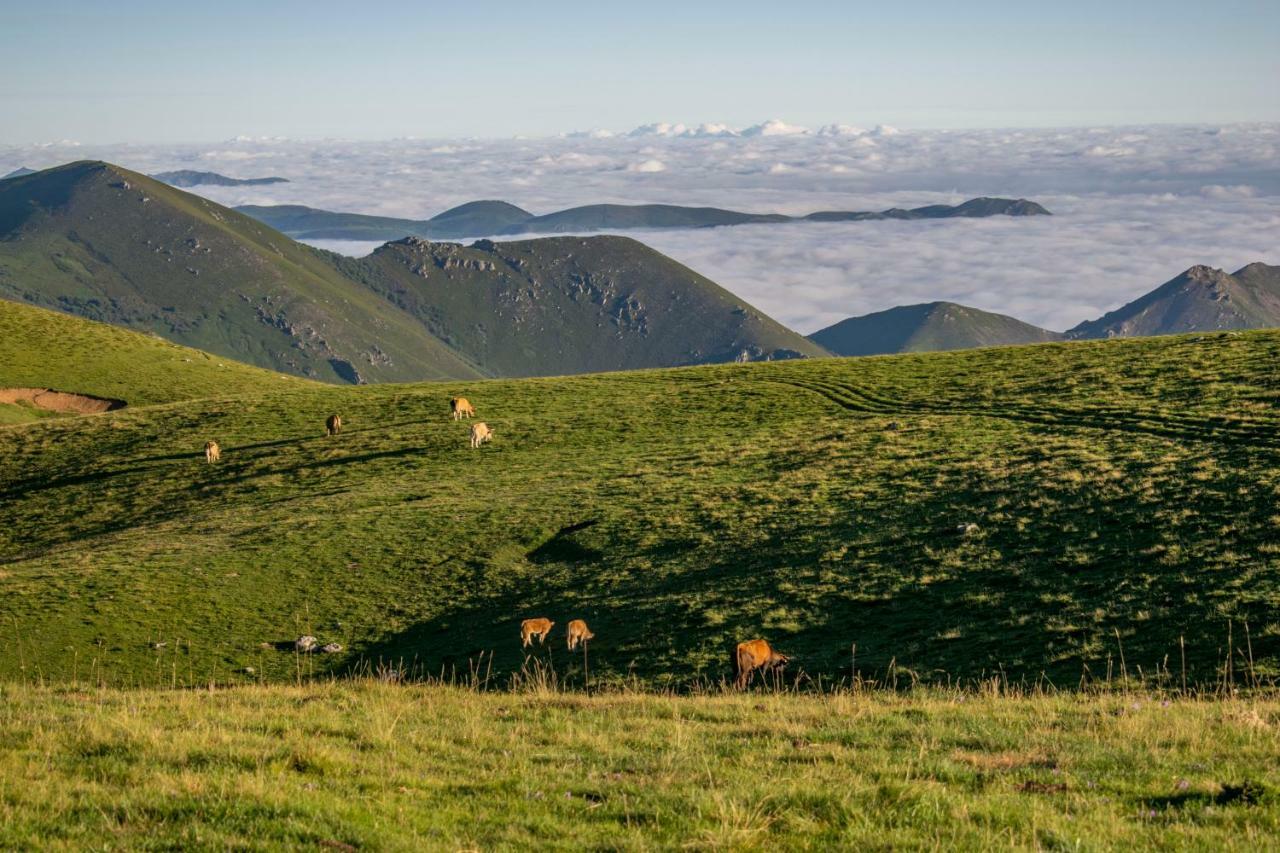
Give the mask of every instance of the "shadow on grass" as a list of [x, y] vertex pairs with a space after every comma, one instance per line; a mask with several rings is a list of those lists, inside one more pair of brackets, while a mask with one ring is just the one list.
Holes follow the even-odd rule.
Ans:
[[[1228, 626], [1221, 604], [1233, 600], [1238, 662], [1244, 653], [1238, 626], [1248, 621], [1258, 629], [1272, 619], [1266, 591], [1240, 601], [1222, 584], [1209, 590], [1193, 568], [1213, 554], [1189, 553], [1166, 565], [1146, 556], [1189, 541], [1211, 543], [1214, 552], [1259, 553], [1271, 508], [1258, 501], [1244, 518], [1228, 487], [1196, 494], [1201, 519], [1237, 518], [1232, 542], [1199, 530], [1171, 530], [1155, 520], [1163, 502], [1177, 502], [1191, 479], [1174, 473], [1156, 501], [1138, 501], [1132, 492], [1038, 482], [1031, 466], [990, 490], [979, 470], [953, 485], [869, 499], [854, 513], [834, 514], [818, 525], [809, 516], [777, 514], [749, 541], [671, 539], [639, 545], [625, 518], [564, 528], [526, 554], [533, 571], [512, 584], [495, 565], [480, 568], [475, 584], [495, 590], [459, 612], [423, 622], [356, 651], [367, 661], [414, 661], [424, 673], [466, 672], [470, 661], [491, 653], [495, 678], [518, 671], [524, 661], [519, 642], [519, 620], [543, 615], [557, 622], [548, 645], [557, 666], [566, 661], [563, 627], [571, 618], [585, 618], [597, 636], [591, 647], [591, 672], [609, 678], [638, 677], [654, 685], [678, 686], [720, 681], [731, 676], [729, 651], [737, 641], [762, 636], [793, 659], [792, 669], [829, 682], [859, 677], [900, 684], [984, 680], [1074, 688], [1083, 683], [1157, 678], [1176, 688], [1184, 675], [1190, 686], [1208, 687], [1221, 680]], [[1264, 664], [1280, 659], [1280, 637], [1253, 633], [1250, 660]], [[1028, 524], [1009, 525], [1006, 494], [1033, 496], [1019, 510], [1033, 516]], [[960, 536], [955, 524], [973, 520], [978, 532]], [[829, 555], [842, 547], [850, 553], [837, 562]]]

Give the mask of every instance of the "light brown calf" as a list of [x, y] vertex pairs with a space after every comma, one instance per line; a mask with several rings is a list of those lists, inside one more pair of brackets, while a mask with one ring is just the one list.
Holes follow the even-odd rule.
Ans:
[[220, 447], [218, 443], [212, 439], [206, 442], [204, 449], [206, 457], [206, 462], [210, 464], [214, 463], [220, 460]]
[[491, 441], [494, 433], [492, 429], [484, 422], [477, 422], [471, 426], [470, 437], [470, 447], [477, 448], [483, 443]]
[[342, 420], [339, 414], [331, 414], [326, 420], [325, 427], [327, 436], [334, 436], [340, 434], [342, 427]]
[[736, 648], [734, 661], [736, 669], [736, 685], [739, 690], [747, 687], [755, 671], [767, 672], [780, 670], [789, 661], [789, 657], [776, 652], [763, 638], [739, 643]]
[[593, 639], [595, 635], [590, 631], [585, 621], [581, 619], [574, 619], [567, 624], [567, 639], [568, 649], [572, 651], [579, 645]]
[[450, 399], [450, 405], [453, 418], [458, 420], [464, 417], [473, 417], [475, 413], [474, 408], [465, 397], [455, 397]]
[[544, 618], [525, 619], [521, 624], [522, 647], [527, 647], [531, 645], [533, 638], [537, 637], [540, 643], [545, 643], [546, 639], [554, 624], [551, 620]]

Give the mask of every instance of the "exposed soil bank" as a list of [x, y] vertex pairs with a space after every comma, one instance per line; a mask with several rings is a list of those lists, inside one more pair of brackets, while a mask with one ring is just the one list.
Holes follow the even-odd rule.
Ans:
[[63, 413], [80, 414], [89, 414], [110, 411], [125, 407], [125, 401], [39, 388], [0, 388], [0, 403], [27, 403], [37, 408]]

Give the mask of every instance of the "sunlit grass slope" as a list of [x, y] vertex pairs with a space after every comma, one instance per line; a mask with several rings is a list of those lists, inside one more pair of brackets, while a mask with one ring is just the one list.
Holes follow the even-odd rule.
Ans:
[[105, 691], [0, 685], [0, 847], [7, 849], [679, 849], [1140, 849], [1271, 850], [1280, 831], [1280, 751], [1277, 746], [1280, 706], [1273, 700], [1210, 702], [1064, 695], [1021, 698], [951, 695], [796, 696], [526, 695], [370, 684], [322, 685], [217, 691]]
[[[121, 328], [0, 299], [0, 388], [26, 387], [44, 388], [123, 401], [127, 405], [146, 405], [223, 394], [272, 389], [302, 380], [254, 367]], [[50, 417], [53, 413], [25, 406], [0, 404], [0, 424]]]
[[[518, 620], [544, 614], [559, 623], [543, 655], [575, 684], [581, 675], [563, 650], [564, 624], [585, 617], [597, 635], [590, 652], [593, 675], [675, 685], [724, 677], [734, 640], [765, 635], [811, 676], [943, 680], [992, 674], [1065, 686], [1122, 675], [1182, 679], [1207, 685], [1224, 678], [1228, 644], [1236, 683], [1280, 675], [1280, 378], [1280, 333], [1261, 332], [887, 357], [710, 367], [566, 378], [347, 388], [277, 380], [185, 403], [0, 429], [0, 675], [19, 678], [89, 676], [113, 683], [163, 684], [282, 679], [381, 660], [446, 674], [491, 651], [495, 683], [522, 665]], [[447, 399], [467, 395], [497, 437], [479, 451], [467, 447], [467, 425], [449, 420]], [[344, 652], [301, 661], [277, 647], [306, 632], [344, 645]], [[222, 464], [206, 466], [199, 450], [212, 437], [225, 448]], [[323, 420], [341, 412], [348, 429], [326, 439]]]

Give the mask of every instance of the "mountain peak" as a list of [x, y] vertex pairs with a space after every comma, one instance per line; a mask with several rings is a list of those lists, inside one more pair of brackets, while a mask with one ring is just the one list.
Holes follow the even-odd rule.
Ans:
[[1164, 284], [1096, 320], [1080, 324], [1068, 333], [1071, 338], [1090, 338], [1176, 334], [1188, 332], [1272, 327], [1280, 325], [1280, 269], [1261, 263], [1252, 263], [1233, 274], [1205, 265], [1194, 265]]
[[1060, 334], [1024, 323], [1014, 318], [947, 301], [936, 301], [897, 307], [848, 319], [809, 335], [810, 339], [840, 355], [871, 355], [907, 352], [962, 349], [1013, 344], [1047, 342], [1062, 339]]

